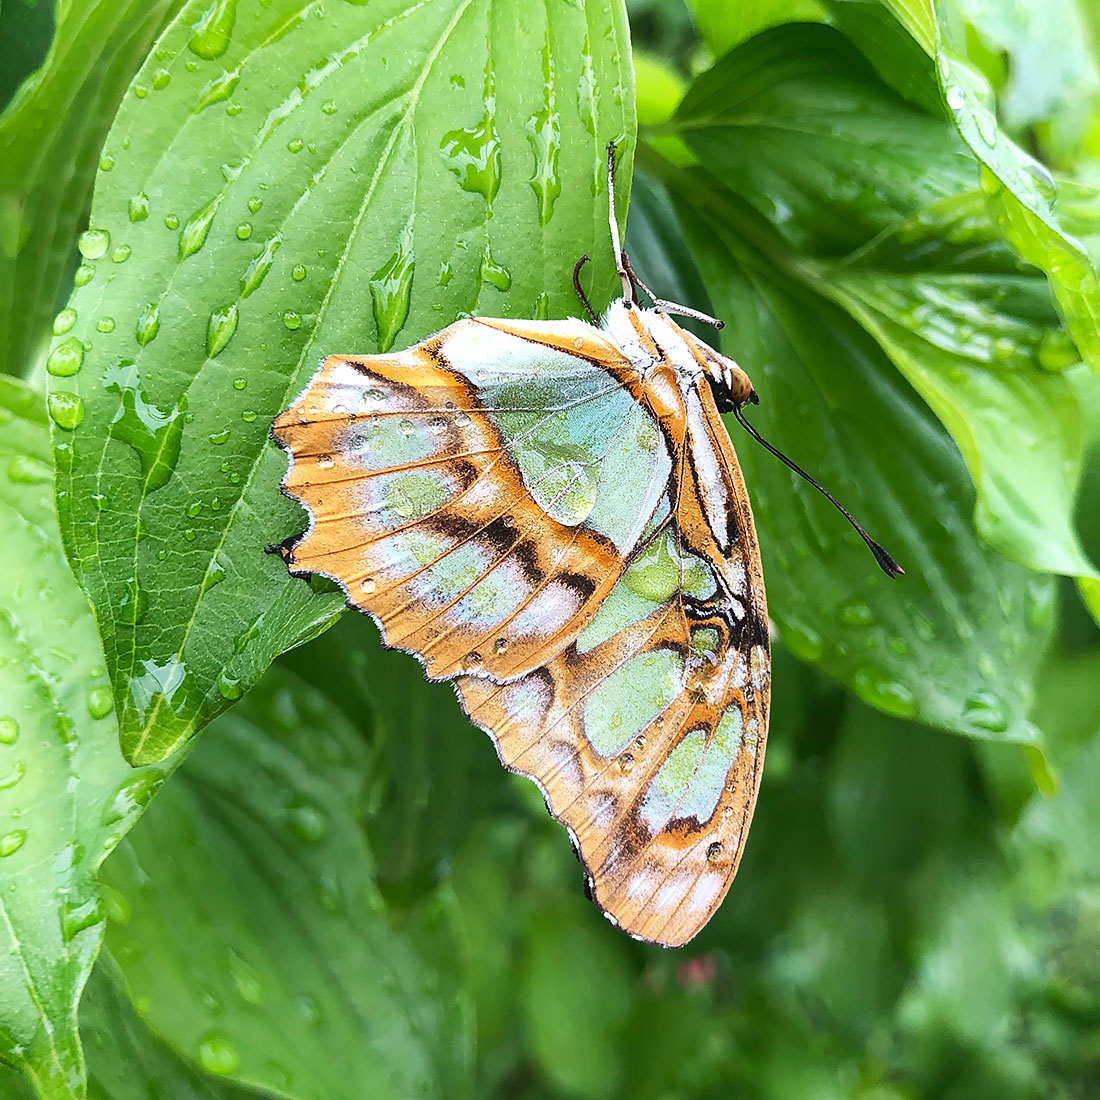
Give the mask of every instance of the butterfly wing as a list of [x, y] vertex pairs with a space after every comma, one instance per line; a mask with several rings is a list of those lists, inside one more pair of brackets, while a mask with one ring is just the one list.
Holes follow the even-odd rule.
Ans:
[[595, 612], [622, 572], [624, 556], [634, 548], [667, 483], [672, 460], [652, 419], [607, 364], [624, 373], [630, 365], [596, 329], [578, 321], [545, 323], [537, 340], [523, 327], [468, 318], [396, 356], [330, 356], [297, 402], [274, 420], [273, 435], [293, 456], [283, 489], [306, 506], [312, 519], [308, 532], [283, 549], [291, 571], [329, 575], [344, 587], [350, 604], [376, 617], [388, 645], [417, 653], [432, 679], [476, 672], [503, 680], [530, 671], [561, 651]]
[[297, 402], [274, 421], [273, 435], [293, 456], [283, 489], [308, 507], [311, 527], [283, 551], [292, 572], [328, 574], [344, 587], [350, 603], [377, 618], [387, 644], [416, 653], [433, 679], [453, 677], [469, 716], [491, 734], [504, 765], [539, 782], [550, 810], [571, 832], [597, 905], [630, 934], [672, 946], [686, 942], [706, 923], [732, 882], [755, 801], [767, 728], [770, 665], [763, 585], [753, 523], [737, 460], [705, 383], [692, 388], [682, 411], [683, 432], [665, 432], [633, 365], [596, 329], [581, 322], [506, 322], [469, 319], [396, 356], [330, 356]]
[[770, 697], [770, 659], [767, 610], [753, 520], [735, 454], [705, 384], [691, 394], [685, 411], [689, 429], [657, 521], [595, 616], [558, 658], [515, 682], [501, 685], [464, 679], [457, 682], [469, 715], [492, 734], [505, 765], [538, 781], [552, 813], [570, 829], [597, 905], [632, 936], [675, 947], [691, 940], [716, 910], [733, 880], [754, 809], [764, 757]]

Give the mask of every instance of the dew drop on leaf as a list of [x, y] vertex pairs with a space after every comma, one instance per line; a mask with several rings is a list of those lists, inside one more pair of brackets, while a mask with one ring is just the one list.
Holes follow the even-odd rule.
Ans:
[[59, 336], [68, 332], [73, 326], [77, 319], [77, 311], [72, 308], [65, 308], [58, 313], [55, 318], [53, 324], [53, 334]]
[[188, 48], [197, 56], [206, 60], [212, 60], [224, 54], [228, 48], [235, 20], [237, 0], [214, 0], [192, 27], [192, 34], [188, 42]]
[[85, 259], [94, 260], [104, 256], [110, 244], [110, 234], [104, 230], [90, 228], [80, 235], [78, 242], [78, 248], [81, 254]]
[[90, 689], [86, 698], [86, 703], [89, 714], [94, 720], [99, 720], [110, 714], [113, 709], [113, 697], [109, 688], [101, 685]]
[[27, 838], [27, 834], [26, 830], [16, 829], [0, 836], [0, 858], [5, 858], [14, 854], [22, 848]]
[[50, 353], [47, 359], [46, 366], [47, 372], [54, 376], [64, 377], [75, 375], [80, 369], [83, 363], [84, 355], [84, 349], [82, 343], [73, 337], [56, 346]]
[[149, 202], [148, 195], [144, 192], [138, 192], [129, 199], [128, 206], [128, 214], [129, 220], [133, 223], [141, 222], [147, 218], [149, 213]]
[[238, 306], [234, 302], [212, 312], [209, 319], [207, 335], [207, 356], [213, 359], [223, 350], [236, 332], [238, 321]]
[[19, 733], [19, 726], [17, 721], [11, 717], [0, 717], [0, 744], [9, 745], [13, 744], [17, 741]]
[[240, 1056], [235, 1046], [222, 1034], [215, 1032], [208, 1032], [199, 1043], [197, 1053], [198, 1060], [203, 1069], [213, 1074], [226, 1075], [233, 1073], [240, 1065]]
[[55, 391], [48, 394], [47, 405], [49, 413], [54, 422], [62, 429], [70, 431], [75, 430], [83, 420], [84, 414], [84, 405], [82, 399], [76, 394], [66, 391]]

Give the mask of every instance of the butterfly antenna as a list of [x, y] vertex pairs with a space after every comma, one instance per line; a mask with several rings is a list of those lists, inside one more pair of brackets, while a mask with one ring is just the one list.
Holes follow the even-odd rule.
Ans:
[[[766, 449], [804, 479], [826, 497], [845, 517], [855, 529], [871, 551], [883, 572], [892, 579], [897, 576], [904, 574], [904, 570], [881, 545], [872, 539], [848, 511], [832, 494], [794, 462], [763, 438], [745, 417], [740, 405], [732, 410], [734, 416], [744, 429]], [[754, 390], [749, 399], [754, 404], [759, 402]]]

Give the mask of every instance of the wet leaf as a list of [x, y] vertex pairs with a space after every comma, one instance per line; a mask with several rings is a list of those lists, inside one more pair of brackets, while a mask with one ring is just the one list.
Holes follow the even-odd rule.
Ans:
[[98, 183], [71, 333], [53, 350], [65, 367], [53, 381], [61, 524], [69, 556], [96, 609], [117, 701], [124, 753], [135, 762], [160, 760], [255, 682], [274, 655], [322, 631], [343, 608], [342, 598], [288, 578], [283, 564], [261, 550], [301, 530], [305, 515], [277, 492], [287, 459], [267, 440], [270, 421], [302, 388], [322, 354], [407, 345], [470, 311], [509, 316], [558, 316], [575, 312], [571, 266], [584, 251], [595, 258], [594, 301], [606, 300], [614, 288], [607, 243], [602, 151], [611, 136], [626, 139], [623, 180], [628, 179], [633, 127], [632, 76], [622, 0], [540, 8], [518, 21], [511, 5], [487, 0], [333, 5], [316, 11], [287, 0], [216, 6], [193, 0], [167, 30], [131, 88], [103, 150], [115, 165]]
[[237, 710], [221, 718], [158, 800], [142, 828], [122, 846], [104, 870], [112, 898], [107, 946], [146, 1022], [170, 1045], [207, 1072], [304, 1100], [369, 1097], [460, 1097], [468, 1093], [472, 1053], [467, 1012], [459, 997], [440, 997], [433, 968], [421, 961], [405, 930], [392, 928], [374, 877], [374, 862], [358, 822], [364, 810], [369, 754], [363, 738], [323, 697], [289, 672], [276, 667]]
[[[57, 29], [42, 67], [28, 78], [0, 117], [0, 250], [0, 369], [17, 375], [27, 375], [47, 340], [50, 321], [63, 303], [77, 262], [77, 236], [84, 227], [95, 173], [111, 171], [110, 158], [101, 159], [101, 146], [122, 94], [166, 18], [181, 6], [182, 0], [128, 0], [107, 4], [86, 0], [57, 5]], [[26, 43], [27, 27], [8, 25], [26, 11], [25, 3], [4, 6], [4, 41]], [[64, 314], [55, 324], [55, 331], [69, 324]], [[38, 9], [48, 9], [47, 0], [39, 0]]]
[[75, 1019], [81, 991], [99, 948], [106, 922], [96, 875], [101, 862], [139, 815], [161, 781], [161, 770], [131, 770], [119, 753], [110, 692], [92, 614], [64, 559], [52, 506], [49, 439], [43, 397], [17, 381], [0, 377], [0, 523], [5, 533], [6, 566], [0, 584], [0, 1058], [21, 1070], [44, 1098], [84, 1098], [84, 1062]]
[[[768, 253], [787, 274], [842, 305], [873, 336], [943, 422], [962, 451], [977, 490], [976, 524], [984, 539], [1006, 556], [1030, 568], [1096, 580], [1098, 575], [1080, 545], [1072, 519], [1084, 445], [1083, 421], [1074, 387], [1060, 371], [1078, 359], [1053, 307], [1046, 279], [1003, 244], [980, 192], [973, 189], [977, 166], [946, 120], [931, 117], [887, 89], [840, 36], [827, 28], [783, 28], [742, 47], [696, 81], [676, 119], [685, 139], [722, 182], [756, 208], [788, 246]], [[858, 169], [851, 168], [851, 149], [859, 148]]]
[[835, 676], [872, 705], [893, 714], [979, 737], [1033, 741], [1037, 732], [1027, 718], [1035, 669], [1052, 622], [1052, 583], [1006, 561], [979, 543], [969, 522], [975, 499], [963, 464], [950, 440], [867, 334], [841, 310], [784, 276], [745, 239], [746, 228], [762, 241], [767, 228], [703, 174], [665, 170], [677, 195], [681, 221], [719, 316], [726, 320], [720, 346], [747, 370], [762, 400], [750, 417], [767, 438], [813, 472], [902, 563], [907, 575], [892, 582], [880, 574], [861, 542], [825, 500], [731, 425], [760, 532], [771, 614], [790, 649]]

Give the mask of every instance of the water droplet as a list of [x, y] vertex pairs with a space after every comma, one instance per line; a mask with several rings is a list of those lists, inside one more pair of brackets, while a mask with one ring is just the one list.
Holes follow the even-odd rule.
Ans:
[[174, 214], [167, 214], [164, 220], [164, 224], [168, 229], [173, 230], [177, 229], [179, 225], [179, 218]]
[[991, 149], [996, 146], [999, 132], [996, 120], [991, 111], [983, 108], [976, 108], [973, 113], [974, 122], [979, 135], [985, 144]]
[[108, 231], [90, 228], [80, 235], [78, 242], [78, 248], [81, 254], [85, 259], [94, 260], [104, 256], [110, 244], [110, 236]]
[[292, 280], [299, 282], [305, 279], [306, 275], [306, 268], [300, 264], [296, 264], [292, 269]]
[[243, 241], [249, 239], [252, 233], [252, 227], [250, 223], [246, 222], [242, 222], [237, 226], [236, 233], [237, 239]]
[[112, 332], [115, 327], [115, 322], [113, 318], [109, 316], [104, 316], [97, 321], [96, 326], [97, 331], [104, 334]]
[[236, 303], [232, 303], [214, 311], [210, 314], [207, 336], [207, 354], [209, 358], [214, 358], [223, 350], [236, 332], [238, 321], [238, 308]]
[[391, 348], [408, 315], [413, 277], [415, 266], [412, 249], [411, 222], [401, 230], [396, 250], [386, 263], [371, 278], [369, 286], [377, 331], [378, 351], [384, 353]]
[[837, 618], [842, 625], [853, 627], [867, 627], [874, 623], [875, 617], [871, 609], [864, 601], [858, 599], [849, 601], [841, 605], [837, 611]]
[[113, 711], [113, 698], [110, 689], [104, 685], [91, 688], [86, 697], [86, 706], [91, 717], [95, 720], [102, 719]]
[[229, 961], [229, 972], [239, 995], [246, 1004], [253, 1005], [259, 1005], [264, 1000], [264, 993], [259, 974], [235, 953], [231, 953]]
[[508, 647], [508, 639], [503, 637], [496, 640], [495, 647], [496, 652], [499, 654], [505, 653]]
[[1048, 370], [1060, 370], [1073, 365], [1080, 360], [1080, 356], [1072, 340], [1063, 329], [1047, 329], [1040, 339], [1037, 350], [1037, 359], [1040, 366]]
[[75, 375], [80, 369], [83, 363], [84, 355], [84, 348], [82, 342], [75, 338], [70, 338], [56, 346], [50, 353], [47, 359], [46, 366], [47, 372], [54, 376], [65, 377]]
[[132, 254], [132, 250], [130, 246], [124, 244], [117, 247], [112, 251], [111, 258], [112, 262], [118, 264], [126, 262]]
[[946, 101], [949, 108], [953, 111], [961, 110], [965, 102], [965, 96], [963, 90], [955, 84], [946, 90]]
[[213, 220], [223, 199], [223, 193], [219, 193], [191, 215], [180, 234], [178, 249], [178, 259], [182, 261], [197, 252], [204, 245]]
[[287, 142], [287, 149], [292, 153], [297, 153], [303, 148], [304, 144], [303, 139], [295, 137]]
[[17, 741], [19, 733], [19, 726], [17, 721], [11, 717], [0, 717], [0, 744], [9, 745], [13, 744]]
[[241, 72], [239, 64], [234, 70], [224, 71], [218, 76], [213, 78], [203, 87], [193, 109], [193, 113], [197, 114], [214, 104], [228, 99], [236, 88], [240, 80]]
[[635, 764], [635, 759], [632, 753], [626, 752], [621, 755], [618, 759], [618, 765], [621, 772], [625, 774], [631, 771]]
[[147, 218], [149, 213], [149, 202], [148, 195], [144, 192], [138, 192], [130, 198], [128, 205], [128, 214], [129, 220], [133, 223], [141, 222]]
[[406, 436], [411, 436], [415, 430], [415, 426], [412, 420], [406, 418], [399, 421], [398, 426], [401, 433]]
[[148, 89], [145, 85], [135, 84], [133, 87], [133, 92], [136, 98], [143, 99], [147, 97], [148, 93]]
[[241, 419], [247, 423], [252, 423], [257, 419], [258, 413], [254, 410], [243, 410], [241, 414]]
[[323, 469], [330, 468], [334, 465], [334, 460], [331, 454], [326, 453], [318, 456], [316, 462], [317, 466]]
[[217, 678], [216, 682], [218, 690], [222, 697], [230, 701], [233, 701], [240, 698], [243, 693], [243, 689], [239, 677], [230, 674], [227, 670], [223, 670]]
[[169, 71], [163, 68], [159, 68], [154, 72], [153, 81], [153, 90], [162, 90], [170, 83], [171, 75]]
[[266, 276], [272, 265], [275, 254], [281, 246], [282, 240], [281, 236], [276, 234], [267, 241], [262, 252], [253, 259], [246, 270], [240, 281], [241, 294], [242, 298], [246, 298], [257, 289]]
[[318, 843], [327, 833], [328, 820], [319, 808], [311, 804], [300, 801], [295, 801], [287, 808], [287, 822], [292, 832], [301, 840], [307, 843]]
[[482, 195], [487, 203], [492, 203], [499, 189], [502, 167], [500, 143], [492, 115], [487, 111], [480, 122], [472, 127], [450, 131], [443, 136], [440, 149], [449, 159], [449, 166], [463, 190]]
[[534, 157], [534, 166], [529, 182], [537, 198], [540, 224], [546, 226], [552, 216], [555, 202], [562, 189], [558, 166], [560, 142], [560, 121], [553, 102], [554, 75], [549, 40], [547, 40], [542, 51], [543, 87], [544, 100], [543, 107], [527, 121], [525, 129]]
[[135, 338], [139, 345], [146, 346], [155, 338], [159, 330], [159, 305], [155, 303], [149, 303], [140, 315], [135, 327]]
[[51, 467], [45, 463], [29, 456], [21, 455], [16, 455], [9, 461], [6, 473], [10, 482], [18, 484], [45, 484], [53, 481], [53, 472]]
[[237, 0], [214, 0], [192, 27], [192, 34], [188, 42], [189, 49], [196, 55], [207, 60], [212, 60], [224, 54], [228, 48], [235, 20]]
[[706, 857], [708, 861], [715, 862], [720, 856], [722, 852], [722, 844], [718, 841], [714, 841], [707, 846], [706, 853]]
[[482, 260], [480, 271], [482, 279], [502, 291], [507, 291], [511, 285], [511, 274], [506, 268], [495, 261], [487, 251]]
[[63, 939], [68, 942], [75, 938], [79, 933], [100, 924], [105, 919], [98, 895], [82, 901], [66, 900], [62, 906], [59, 915]]
[[74, 275], [74, 285], [77, 287], [82, 287], [86, 285], [91, 281], [95, 274], [95, 269], [94, 265], [84, 263], [80, 265]]
[[217, 432], [211, 433], [208, 437], [209, 442], [216, 446], [219, 446], [227, 442], [231, 434], [230, 429], [226, 428]]
[[124, 625], [132, 626], [141, 622], [148, 608], [148, 596], [134, 576], [127, 581], [127, 587], [118, 604], [119, 621]]
[[27, 770], [26, 765], [24, 761], [18, 761], [12, 769], [5, 774], [0, 774], [0, 790], [8, 790], [13, 788], [25, 777]]
[[65, 334], [72, 328], [77, 319], [77, 311], [72, 308], [65, 308], [58, 313], [55, 318], [53, 324], [53, 334], [59, 336]]
[[120, 398], [120, 406], [109, 427], [109, 436], [129, 445], [138, 455], [146, 494], [159, 489], [169, 481], [179, 456], [187, 401], [182, 397], [175, 405], [163, 407], [151, 403], [138, 383], [136, 365], [131, 361], [124, 360], [105, 374], [103, 385], [107, 391], [117, 393]]
[[113, 157], [107, 154], [103, 154], [99, 161], [99, 170], [103, 172], [108, 172], [112, 170], [114, 166], [114, 161]]
[[26, 830], [14, 830], [0, 836], [0, 858], [5, 858], [10, 856], [17, 852], [24, 844], [27, 838], [27, 834]]
[[233, 1073], [240, 1065], [240, 1056], [235, 1046], [225, 1036], [215, 1032], [208, 1032], [199, 1043], [197, 1055], [200, 1066], [212, 1074], [226, 1075]]
[[328, 99], [322, 103], [321, 110], [326, 115], [333, 115], [337, 110], [337, 103], [332, 99]]
[[82, 399], [76, 394], [66, 391], [53, 391], [48, 396], [47, 403], [50, 416], [60, 428], [71, 431], [76, 429], [82, 421], [84, 416], [84, 405]]
[[967, 699], [964, 708], [964, 717], [973, 727], [992, 733], [1003, 733], [1008, 729], [1009, 720], [1002, 703], [997, 697], [987, 692], [979, 692]]
[[373, 578], [367, 577], [361, 581], [359, 588], [364, 594], [372, 594], [376, 589], [376, 583]]
[[287, 329], [293, 331], [298, 329], [301, 325], [301, 315], [291, 309], [283, 312], [282, 319], [284, 324]]
[[236, 378], [232, 383], [234, 390], [242, 391], [247, 387], [247, 379], [243, 378]]
[[875, 669], [865, 667], [856, 670], [853, 679], [853, 687], [863, 699], [887, 713], [900, 717], [914, 717], [919, 709], [914, 693], [905, 685], [888, 679]]

